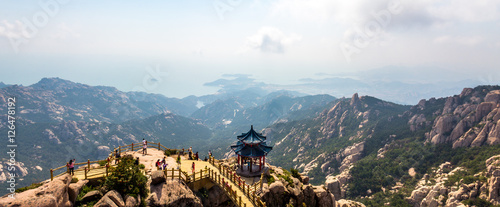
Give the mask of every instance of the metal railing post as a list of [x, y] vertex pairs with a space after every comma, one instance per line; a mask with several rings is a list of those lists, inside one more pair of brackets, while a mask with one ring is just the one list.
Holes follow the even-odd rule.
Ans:
[[53, 180], [53, 169], [50, 169], [51, 181]]
[[131, 146], [131, 151], [134, 151], [134, 143], [132, 143]]

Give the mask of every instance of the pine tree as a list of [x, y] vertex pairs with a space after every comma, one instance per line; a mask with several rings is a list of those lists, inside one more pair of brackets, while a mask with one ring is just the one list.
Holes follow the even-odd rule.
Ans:
[[112, 173], [107, 177], [105, 181], [104, 186], [111, 190], [115, 190], [120, 193], [124, 198], [126, 194], [137, 197], [139, 194], [142, 199], [145, 199], [148, 193], [148, 190], [146, 185], [147, 181], [147, 177], [142, 173], [138, 165], [135, 165], [133, 156], [127, 155], [122, 157], [116, 168], [112, 169]]

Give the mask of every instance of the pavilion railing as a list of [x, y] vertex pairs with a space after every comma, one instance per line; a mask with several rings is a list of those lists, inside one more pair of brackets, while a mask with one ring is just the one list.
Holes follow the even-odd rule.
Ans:
[[256, 195], [260, 189], [261, 192], [263, 185], [263, 180], [264, 174], [261, 174], [261, 177], [259, 181], [252, 185], [247, 184], [244, 179], [241, 178], [241, 176], [237, 175], [236, 171], [232, 168], [224, 165], [220, 161], [215, 159], [214, 157], [210, 156], [209, 159], [209, 163], [219, 170], [224, 176], [230, 179], [245, 195], [254, 205], [259, 207], [266, 206], [259, 196]]

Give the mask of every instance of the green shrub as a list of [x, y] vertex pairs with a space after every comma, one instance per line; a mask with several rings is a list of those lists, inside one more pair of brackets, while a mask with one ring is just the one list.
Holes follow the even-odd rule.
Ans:
[[107, 161], [106, 160], [102, 160], [97, 163], [101, 166], [105, 166], [107, 163]]
[[77, 183], [78, 182], [78, 178], [74, 177], [73, 177], [71, 181], [71, 183]]
[[[447, 177], [449, 178], [445, 181], [444, 185], [448, 187], [455, 185], [456, 183], [459, 184], [459, 181], [467, 175], [467, 172], [463, 171], [458, 171], [453, 174], [453, 175]], [[471, 178], [469, 178], [474, 176], [466, 176], [469, 177], [467, 180], [468, 181], [470, 181]], [[468, 184], [472, 183], [474, 181], [467, 183]]]
[[15, 192], [18, 193], [24, 192], [24, 191], [37, 188], [43, 185], [42, 183], [32, 183], [31, 185], [24, 187], [16, 189]]
[[199, 197], [206, 198], [208, 198], [208, 190], [206, 188], [202, 187], [198, 192], [197, 195], [198, 193]]
[[105, 179], [104, 186], [108, 189], [113, 189], [119, 192], [122, 196], [129, 195], [136, 197], [138, 194], [142, 198], [146, 198], [148, 193], [147, 185], [147, 179], [140, 170], [139, 166], [134, 164], [135, 160], [132, 155], [127, 155], [122, 157], [121, 161], [116, 167], [112, 174]]
[[139, 164], [139, 168], [141, 169], [145, 169], [145, 165], [143, 164]]
[[300, 174], [297, 169], [291, 168], [290, 170], [292, 177], [298, 178], [300, 180], [301, 179]]
[[493, 206], [493, 204], [486, 200], [478, 198], [474, 199], [470, 199], [462, 201], [463, 204], [467, 206], [485, 207]]
[[96, 202], [97, 204], [98, 200], [87, 202], [89, 203], [82, 203], [81, 200], [88, 192], [99, 189], [100, 188], [99, 186], [93, 187], [95, 186], [85, 185], [82, 188], [81, 192], [78, 195], [76, 199], [74, 207], [75, 206], [93, 206]]
[[270, 176], [267, 181], [268, 185], [270, 185], [275, 182], [275, 180], [273, 176]]
[[288, 172], [288, 173], [289, 174], [285, 173], [285, 175], [278, 174], [277, 176], [284, 179], [287, 183], [288, 181], [288, 185], [291, 185], [289, 186], [294, 187], [293, 179], [290, 178], [290, 174], [288, 171], [284, 170], [285, 171], [283, 172]]
[[168, 156], [177, 154], [179, 152], [175, 149], [168, 149], [164, 151], [165, 156]]

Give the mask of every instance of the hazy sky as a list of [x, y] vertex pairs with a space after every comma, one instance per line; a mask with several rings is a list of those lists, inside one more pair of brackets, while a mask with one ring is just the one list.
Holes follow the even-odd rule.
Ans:
[[45, 77], [58, 77], [91, 85], [105, 85], [114, 86], [121, 90], [139, 90], [164, 94], [168, 96], [181, 97], [192, 94], [199, 95], [214, 92], [216, 88], [203, 87], [204, 83], [213, 81], [225, 74], [251, 74], [254, 79], [267, 83], [292, 84], [303, 78], [323, 78], [330, 75], [345, 76], [355, 76], [369, 70], [390, 66], [412, 71], [423, 69], [431, 77], [439, 74], [440, 78], [469, 78], [497, 84], [500, 80], [500, 0], [421, 0], [417, 1], [357, 0], [342, 1], [330, 0], [258, 0], [252, 1], [232, 0], [134, 1], [52, 0], [26, 1], [0, 0], [0, 63], [1, 81], [10, 84], [30, 85]]

